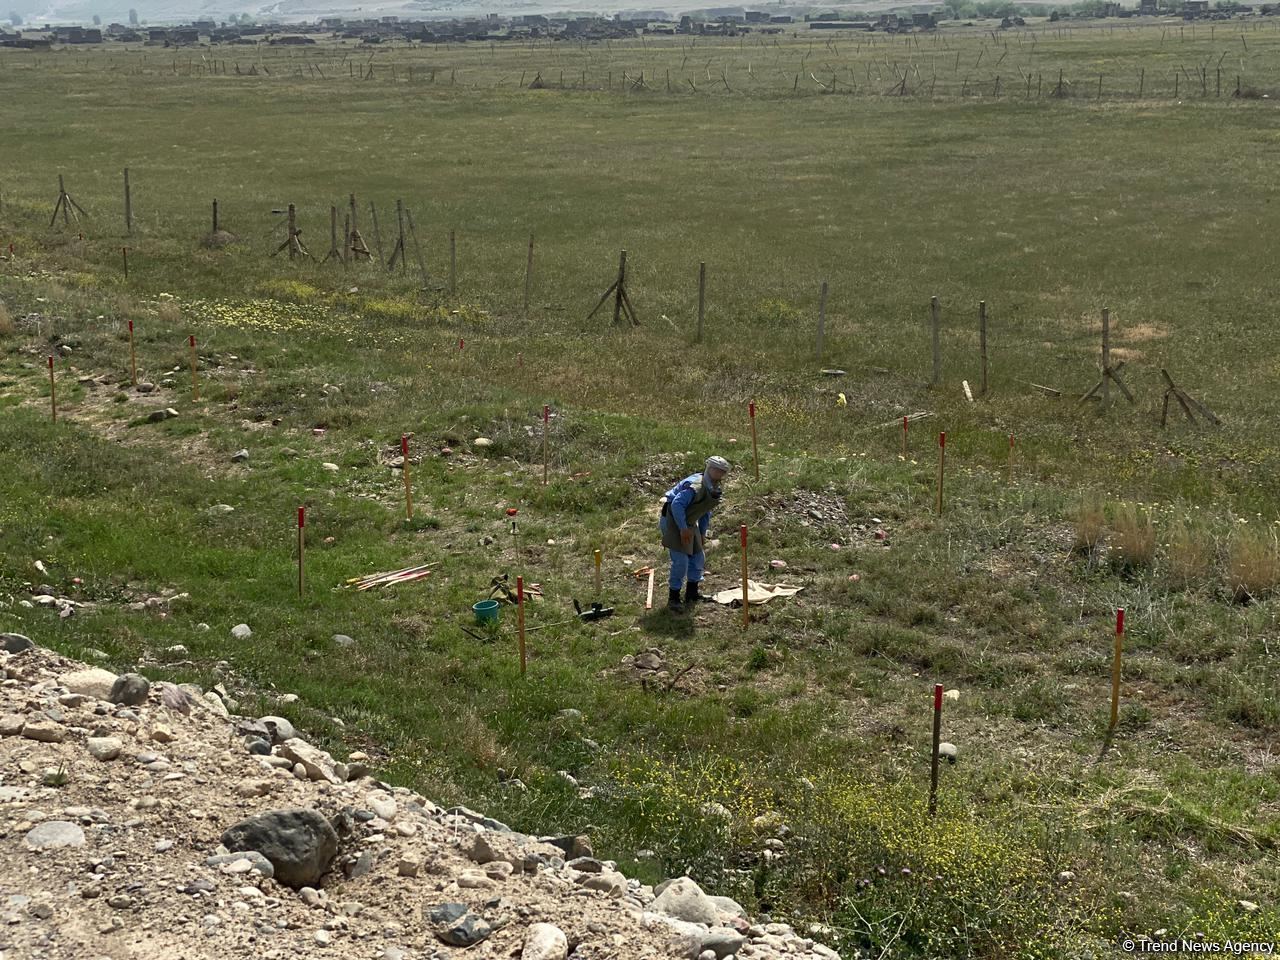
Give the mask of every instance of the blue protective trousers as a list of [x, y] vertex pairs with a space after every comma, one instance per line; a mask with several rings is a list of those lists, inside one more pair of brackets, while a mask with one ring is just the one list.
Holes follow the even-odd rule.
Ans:
[[[671, 566], [669, 576], [669, 590], [681, 590], [686, 580], [692, 583], [699, 583], [703, 580], [705, 565], [705, 554], [701, 549], [690, 556], [679, 550], [669, 549], [671, 560]], [[668, 519], [663, 517], [660, 523], [660, 530], [665, 532]]]

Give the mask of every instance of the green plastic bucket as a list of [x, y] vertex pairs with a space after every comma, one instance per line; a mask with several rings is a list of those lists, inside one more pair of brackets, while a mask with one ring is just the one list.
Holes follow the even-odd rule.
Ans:
[[480, 624], [491, 623], [496, 623], [499, 619], [500, 604], [498, 600], [486, 599], [473, 604], [473, 610], [476, 618], [476, 622]]

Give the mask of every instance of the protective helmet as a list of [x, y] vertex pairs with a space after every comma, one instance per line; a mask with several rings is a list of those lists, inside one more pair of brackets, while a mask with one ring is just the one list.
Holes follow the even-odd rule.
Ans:
[[709, 470], [714, 468], [722, 471], [727, 474], [731, 471], [731, 465], [725, 458], [713, 455], [706, 460], [705, 468]]

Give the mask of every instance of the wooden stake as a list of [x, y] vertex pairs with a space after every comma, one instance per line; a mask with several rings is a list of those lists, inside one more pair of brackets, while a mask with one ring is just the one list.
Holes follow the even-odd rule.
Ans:
[[212, 201], [212, 232], [217, 233], [219, 229], [218, 200], [215, 197]]
[[617, 324], [620, 319], [620, 313], [623, 305], [625, 294], [625, 282], [627, 253], [624, 249], [620, 254], [620, 260], [618, 278], [615, 287], [614, 323]]
[[985, 301], [980, 301], [979, 306], [980, 359], [981, 363], [981, 379], [980, 396], [986, 396], [988, 391], [988, 364], [987, 341], [987, 310]]
[[129, 172], [129, 168], [124, 168], [123, 172], [124, 190], [124, 209], [126, 225], [126, 234], [132, 236], [132, 213], [131, 196]]
[[939, 772], [939, 755], [943, 690], [943, 684], [935, 684], [934, 691], [934, 703], [931, 760], [931, 775], [928, 808], [930, 817], [936, 816], [936, 802]]
[[1104, 410], [1109, 405], [1111, 372], [1109, 359], [1110, 355], [1109, 330], [1109, 308], [1102, 308], [1102, 363], [1103, 372], [1102, 381], [1101, 400]]
[[701, 262], [699, 270], [698, 293], [698, 314], [696, 342], [702, 343], [705, 312], [705, 294], [706, 266], [705, 262]]
[[192, 334], [189, 338], [191, 367], [192, 373], [192, 391], [193, 401], [198, 402], [199, 398], [198, 387], [196, 340]]
[[128, 247], [122, 247], [122, 256], [123, 276], [126, 281], [128, 278]]
[[943, 491], [945, 459], [945, 450], [946, 434], [945, 431], [939, 433], [939, 454], [936, 508], [937, 515], [941, 516], [943, 512]]
[[48, 364], [51, 394], [51, 414], [53, 423], [57, 423], [56, 386], [54, 368], [54, 358], [51, 354], [48, 358]]
[[655, 572], [652, 568], [648, 573], [647, 596], [645, 607], [646, 612], [652, 610], [653, 606], [653, 599], [655, 583]]
[[407, 435], [401, 435], [401, 445], [403, 464], [402, 468], [406, 503], [406, 515], [408, 522], [413, 520], [413, 507], [411, 487], [409, 452], [409, 439]]
[[523, 576], [517, 576], [517, 611], [518, 639], [520, 662], [520, 671], [522, 676], [526, 675], [527, 669], [527, 658], [525, 624], [524, 595]]
[[375, 244], [380, 266], [385, 267], [386, 263], [380, 233], [379, 223], [377, 217], [375, 204], [371, 200], [370, 205], [371, 221], [373, 229]]
[[821, 284], [820, 297], [819, 314], [817, 331], [816, 348], [816, 356], [819, 363], [823, 357], [826, 306], [828, 294], [828, 283], [825, 279]]
[[902, 456], [905, 460], [908, 453], [908, 439], [909, 415], [904, 415], [902, 419], [902, 434], [901, 438]]
[[1118, 719], [1122, 658], [1125, 612], [1123, 608], [1117, 609], [1112, 674], [1112, 687], [1110, 717], [1108, 733], [1113, 733], [1118, 723]]
[[305, 537], [304, 533], [305, 521], [305, 506], [299, 506], [297, 514], [298, 572], [298, 594], [301, 599], [304, 593], [304, 571]]
[[941, 368], [940, 341], [940, 308], [937, 296], [932, 296], [930, 302], [932, 346], [932, 380], [931, 385], [936, 388], [940, 382]]
[[287, 209], [287, 226], [289, 237], [288, 245], [290, 260], [295, 259], [297, 255], [297, 250], [294, 241], [297, 235], [296, 220], [296, 208], [294, 204], [290, 203]]
[[548, 446], [549, 418], [549, 406], [544, 404], [543, 411], [543, 459], [544, 463], [543, 478], [543, 485], [548, 485], [548, 471], [549, 467]]
[[595, 595], [598, 600], [602, 596], [602, 551], [599, 549], [594, 549], [594, 577]]
[[528, 243], [526, 270], [526, 274], [524, 286], [524, 316], [527, 320], [529, 316], [532, 273], [533, 268], [534, 246], [534, 236], [531, 232]]
[[742, 606], [743, 612], [742, 623], [744, 630], [748, 625], [750, 620], [749, 607], [748, 564], [747, 546], [748, 532], [748, 527], [744, 523], [740, 528], [742, 596]]
[[749, 404], [749, 417], [751, 426], [752, 438], [754, 476], [757, 481], [760, 479], [759, 464], [758, 444], [756, 422], [756, 407], [753, 400]]
[[450, 258], [449, 277], [449, 291], [452, 296], [456, 291], [456, 230], [450, 230], [449, 237]]
[[129, 319], [128, 326], [130, 347], [131, 369], [131, 385], [136, 389], [137, 381], [136, 348], [134, 330], [134, 321]]
[[1008, 467], [1008, 480], [1010, 484], [1013, 480], [1014, 466], [1015, 436], [1012, 432], [1009, 436]]

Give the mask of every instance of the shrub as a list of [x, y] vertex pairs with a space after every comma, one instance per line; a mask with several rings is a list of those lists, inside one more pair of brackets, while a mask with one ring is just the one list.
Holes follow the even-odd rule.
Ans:
[[1151, 567], [1155, 555], [1156, 545], [1155, 527], [1148, 513], [1130, 504], [1122, 504], [1116, 511], [1113, 525], [1115, 534], [1112, 543], [1117, 565], [1127, 571], [1135, 571]]
[[1228, 562], [1228, 584], [1237, 602], [1246, 603], [1272, 593], [1280, 583], [1280, 554], [1274, 533], [1241, 525], [1236, 531], [1230, 547]]
[[1075, 520], [1073, 552], [1088, 554], [1092, 554], [1106, 537], [1106, 523], [1105, 512], [1102, 500], [1098, 496], [1090, 494], [1085, 496], [1078, 507]]
[[0, 300], [0, 336], [8, 336], [14, 334], [15, 326], [11, 316], [4, 302]]

